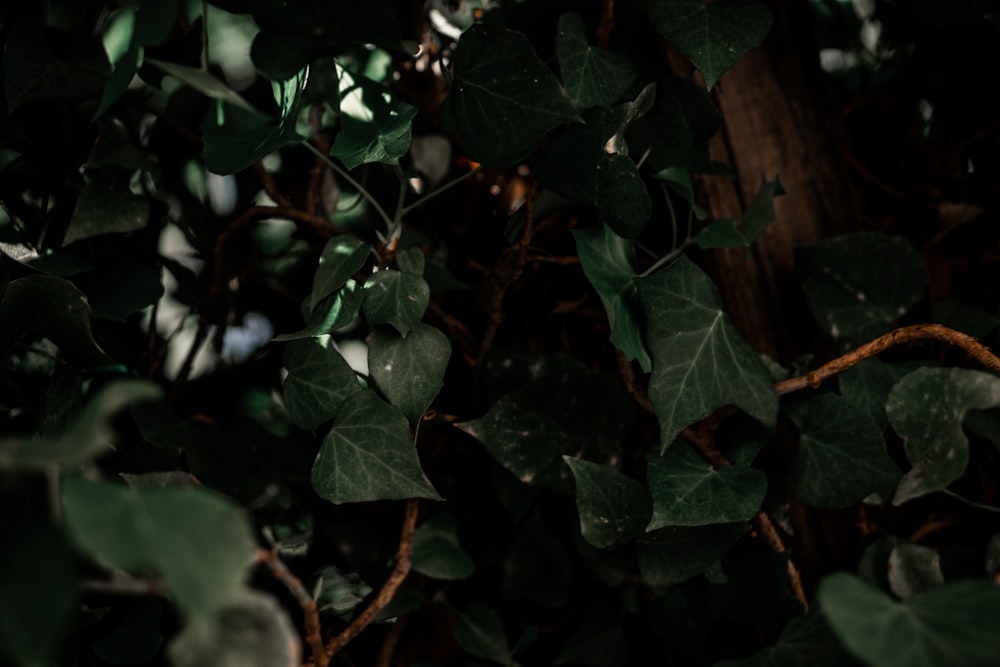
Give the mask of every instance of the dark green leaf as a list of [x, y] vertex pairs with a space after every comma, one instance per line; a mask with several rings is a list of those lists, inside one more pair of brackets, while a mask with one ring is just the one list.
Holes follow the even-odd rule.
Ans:
[[483, 603], [477, 601], [461, 612], [455, 614], [454, 635], [457, 642], [467, 653], [504, 665], [508, 664], [511, 658], [511, 654], [505, 630], [501, 619], [494, 609]]
[[673, 527], [663, 528], [647, 535], [646, 539], [639, 544], [639, 571], [644, 581], [652, 587], [661, 588], [685, 581], [704, 572], [723, 556], [733, 542], [747, 531], [748, 525], [744, 522], [694, 527]]
[[362, 390], [355, 375], [330, 338], [310, 339], [289, 342], [284, 353], [284, 365], [288, 372], [284, 387], [284, 397], [289, 416], [296, 424], [306, 429], [314, 429], [335, 416], [342, 400]]
[[621, 610], [614, 605], [607, 602], [598, 602], [591, 607], [559, 655], [554, 664], [559, 665], [574, 665], [580, 667], [623, 667], [629, 662], [630, 654], [629, 641], [625, 634], [625, 617]]
[[757, 515], [767, 490], [767, 478], [763, 472], [745, 465], [731, 465], [716, 469], [684, 441], [675, 443], [663, 456], [650, 456], [647, 477], [653, 504], [652, 517], [646, 529], [651, 531], [667, 526], [696, 526], [744, 521]]
[[968, 440], [962, 430], [962, 420], [969, 411], [986, 409], [1000, 406], [1000, 377], [983, 372], [956, 368], [921, 368], [906, 376], [895, 385], [886, 404], [886, 411], [893, 428], [903, 439], [907, 457], [913, 465], [900, 482], [893, 499], [894, 504], [899, 505], [911, 499], [945, 488], [964, 474], [969, 458]]
[[776, 217], [774, 198], [786, 194], [777, 176], [773, 181], [768, 182], [762, 173], [761, 186], [743, 217], [738, 220], [728, 218], [716, 220], [703, 229], [697, 236], [698, 245], [704, 248], [749, 247], [753, 242]]
[[365, 283], [365, 300], [363, 306], [363, 312], [370, 325], [390, 324], [397, 329], [402, 336], [406, 336], [411, 330], [419, 324], [429, 304], [430, 291], [426, 282], [420, 275], [393, 270], [385, 270], [373, 274]]
[[782, 631], [777, 643], [763, 649], [750, 658], [739, 660], [728, 660], [716, 663], [713, 667], [802, 667], [807, 665], [811, 667], [843, 667], [854, 663], [839, 642], [822, 614], [813, 611], [791, 619]]
[[642, 335], [645, 323], [634, 278], [638, 272], [633, 244], [602, 224], [573, 232], [577, 250], [584, 273], [599, 295], [606, 311], [611, 331], [610, 341], [622, 351], [628, 360], [637, 360], [645, 373], [652, 369], [652, 362], [643, 342]]
[[709, 142], [721, 126], [722, 118], [718, 109], [703, 89], [678, 79], [670, 79], [657, 86], [657, 109], [639, 118], [629, 127], [627, 135], [628, 145], [632, 154], [648, 156], [645, 163], [658, 173], [670, 168], [683, 167], [706, 169], [711, 163], [709, 152]]
[[445, 102], [445, 110], [456, 127], [469, 157], [478, 162], [494, 164], [516, 160], [534, 150], [544, 134], [560, 124], [579, 120], [570, 101], [549, 68], [537, 57], [529, 40], [521, 34], [506, 29], [488, 25], [475, 25], [463, 34], [455, 56], [454, 77], [449, 95]]
[[[297, 332], [279, 335], [274, 338], [275, 341], [289, 341], [298, 339], [319, 337], [331, 333], [352, 323], [359, 315], [364, 297], [364, 291], [353, 279], [349, 279], [344, 286], [331, 295], [320, 301], [312, 311], [306, 315], [306, 326]], [[308, 310], [308, 301], [303, 306], [303, 310]]]
[[922, 258], [905, 239], [874, 232], [861, 232], [819, 241], [806, 248], [797, 249], [795, 257], [797, 270], [802, 280], [802, 286], [814, 316], [824, 331], [845, 348], [857, 346], [882, 334], [918, 300], [924, 288], [925, 276]]
[[161, 280], [161, 274], [151, 265], [129, 260], [125, 260], [113, 266], [94, 283], [87, 294], [94, 317], [123, 322], [133, 313], [137, 312], [156, 302], [163, 294], [164, 290]]
[[150, 598], [127, 605], [120, 623], [110, 631], [94, 641], [94, 653], [101, 659], [114, 664], [129, 664], [144, 663], [153, 659], [163, 642], [160, 626], [162, 603], [158, 598]]
[[740, 336], [721, 309], [719, 296], [710, 278], [683, 255], [673, 265], [649, 277], [636, 279], [649, 326], [646, 342], [653, 356], [653, 370], [649, 386], [649, 395], [660, 421], [662, 451], [666, 450], [683, 428], [710, 415], [720, 407], [733, 404], [771, 428], [776, 423], [778, 403], [768, 370], [758, 356]]
[[866, 414], [845, 399], [828, 393], [808, 400], [808, 412], [801, 426], [801, 437], [792, 472], [792, 477], [797, 497], [810, 506], [825, 509], [843, 508], [858, 502], [873, 493], [888, 494], [900, 479], [900, 471], [887, 454], [880, 427]]
[[1000, 324], [1000, 317], [984, 309], [964, 303], [952, 301], [939, 301], [934, 304], [933, 313], [933, 321], [963, 332], [977, 338], [984, 338], [995, 330]]
[[944, 577], [941, 571], [939, 554], [930, 548], [908, 543], [903, 543], [893, 548], [888, 561], [887, 576], [892, 592], [904, 601], [944, 584]]
[[242, 589], [255, 545], [249, 522], [239, 507], [217, 495], [195, 488], [154, 488], [135, 492], [120, 484], [90, 482], [78, 477], [65, 479], [63, 490], [63, 508], [67, 526], [77, 544], [94, 558], [127, 570], [137, 570], [148, 567], [155, 568], [165, 579], [178, 604], [186, 613], [197, 616], [209, 615], [231, 602]]
[[131, 174], [127, 171], [113, 167], [105, 167], [98, 172], [82, 191], [76, 205], [64, 240], [65, 244], [103, 234], [114, 233], [125, 233], [144, 228], [147, 224], [150, 211], [149, 203], [145, 198], [132, 194], [130, 187]]
[[654, 26], [663, 37], [692, 61], [703, 73], [707, 87], [711, 89], [722, 74], [736, 63], [743, 55], [762, 42], [770, 30], [773, 18], [767, 7], [756, 0], [719, 0], [715, 2], [704, 3], [699, 0], [649, 0], [650, 17]]
[[872, 418], [881, 431], [887, 426], [889, 421], [885, 411], [885, 403], [894, 385], [904, 376], [918, 367], [918, 363], [899, 363], [889, 364], [871, 357], [850, 368], [838, 376], [840, 392], [844, 399]]
[[372, 249], [371, 245], [350, 234], [333, 238], [325, 245], [319, 261], [319, 266], [314, 276], [312, 292], [307, 302], [307, 311], [313, 311], [319, 303], [342, 288], [352, 276], [364, 266]]
[[588, 44], [584, 23], [579, 14], [571, 13], [560, 16], [556, 41], [556, 53], [564, 85], [575, 110], [582, 111], [594, 106], [610, 105], [622, 95], [636, 77], [630, 62], [623, 56], [604, 49], [592, 47]]
[[420, 497], [441, 500], [422, 470], [406, 419], [401, 413], [384, 402], [371, 391], [363, 391], [344, 403], [338, 413], [332, 430], [325, 438], [312, 470], [313, 487], [321, 497], [335, 504]]
[[436, 514], [417, 529], [414, 536], [412, 560], [414, 569], [422, 574], [435, 579], [450, 580], [464, 579], [472, 575], [475, 570], [475, 563], [459, 542], [455, 517], [450, 514]]
[[574, 579], [573, 565], [570, 556], [562, 542], [555, 535], [537, 510], [526, 519], [508, 549], [503, 562], [503, 597], [509, 600], [526, 599], [540, 606], [550, 608], [562, 607], [569, 599]]
[[[341, 108], [340, 128], [330, 151], [331, 155], [338, 158], [349, 170], [366, 163], [379, 162], [394, 164], [410, 150], [412, 121], [417, 112], [416, 108], [397, 99], [390, 89], [362, 75], [350, 72], [338, 66]], [[349, 99], [356, 103], [349, 105], [343, 103]]]
[[398, 250], [396, 254], [395, 258], [400, 270], [404, 272], [417, 274], [418, 275], [423, 275], [426, 264], [426, 258], [421, 248], [417, 247]]
[[368, 358], [369, 370], [378, 387], [394, 406], [406, 416], [411, 426], [415, 426], [442, 387], [445, 373], [451, 353], [451, 345], [446, 336], [431, 325], [420, 324], [404, 338], [392, 328], [380, 327], [373, 332], [369, 340]]
[[642, 484], [609, 467], [569, 456], [562, 456], [574, 474], [576, 488], [576, 499], [582, 535], [587, 542], [599, 548], [609, 547], [626, 539], [636, 537], [643, 534], [651, 512], [651, 503], [649, 494]]
[[251, 113], [255, 112], [253, 106], [225, 83], [217, 78], [209, 72], [201, 69], [153, 59], [147, 57], [143, 62], [156, 66], [167, 74], [179, 80], [207, 97], [227, 103]]
[[967, 580], [950, 583], [914, 597], [905, 603], [899, 603], [853, 576], [841, 573], [828, 577], [819, 583], [817, 599], [833, 630], [849, 651], [873, 667], [991, 667], [1000, 653], [1000, 633], [996, 632], [1000, 608], [1000, 588], [986, 581]]

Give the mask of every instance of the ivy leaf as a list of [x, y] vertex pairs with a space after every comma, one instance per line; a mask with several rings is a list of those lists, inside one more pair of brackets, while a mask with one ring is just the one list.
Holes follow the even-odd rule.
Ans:
[[906, 240], [875, 232], [861, 232], [819, 241], [808, 247], [797, 249], [795, 256], [796, 267], [802, 281], [802, 287], [814, 316], [822, 328], [845, 349], [862, 344], [882, 334], [920, 298], [926, 281], [922, 257]]
[[635, 120], [627, 130], [627, 143], [632, 153], [647, 156], [646, 163], [654, 172], [662, 173], [667, 169], [683, 167], [705, 169], [711, 165], [709, 142], [722, 125], [721, 113], [703, 89], [679, 79], [670, 79], [656, 87], [656, 109]]
[[533, 151], [545, 133], [562, 123], [579, 121], [572, 104], [552, 72], [536, 55], [530, 41], [525, 36], [510, 30], [480, 23], [463, 33], [455, 56], [454, 79], [443, 111], [457, 129], [468, 156], [475, 161], [492, 165], [503, 164], [520, 158]]
[[874, 358], [869, 358], [841, 373], [838, 377], [840, 393], [843, 398], [873, 419], [881, 431], [888, 425], [889, 421], [885, 411], [885, 404], [894, 385], [903, 377], [919, 367], [920, 363], [886, 363]]
[[606, 311], [611, 331], [610, 341], [630, 360], [637, 360], [644, 371], [648, 373], [652, 368], [652, 362], [642, 340], [642, 334], [645, 324], [637, 287], [633, 279], [638, 273], [633, 242], [618, 235], [605, 224], [572, 231], [584, 273], [599, 295]]
[[568, 601], [574, 579], [574, 568], [568, 552], [561, 539], [554, 534], [539, 511], [535, 510], [523, 523], [508, 548], [502, 563], [503, 579], [502, 596], [507, 600], [526, 599], [541, 607], [554, 608], [563, 607]]
[[801, 427], [801, 436], [792, 471], [792, 477], [796, 495], [806, 504], [816, 508], [827, 509], [843, 508], [858, 502], [873, 493], [888, 494], [899, 480], [901, 473], [888, 455], [882, 436], [882, 429], [867, 415], [844, 398], [831, 394], [811, 398], [807, 403], [808, 411]]
[[144, 228], [147, 224], [150, 212], [150, 205], [146, 198], [134, 195], [130, 188], [131, 173], [123, 169], [112, 167], [105, 167], [98, 172], [83, 189], [78, 199], [64, 239], [64, 246], [79, 240], [107, 233], [125, 233]]
[[[351, 324], [359, 315], [364, 297], [364, 290], [351, 278], [346, 284], [333, 294], [320, 301], [314, 309], [306, 315], [306, 324], [304, 328], [294, 333], [277, 335], [273, 340], [278, 341], [287, 341], [324, 336]], [[308, 309], [308, 303], [304, 303], [304, 309]]]
[[714, 221], [704, 228], [696, 237], [698, 245], [702, 248], [750, 247], [753, 242], [776, 217], [774, 198], [787, 194], [776, 175], [773, 181], [767, 181], [766, 176], [762, 174], [761, 185], [754, 199], [741, 219], [724, 218]]
[[255, 109], [245, 98], [209, 72], [201, 69], [158, 60], [147, 57], [144, 62], [153, 65], [162, 70], [168, 75], [173, 77], [202, 94], [210, 98], [225, 102], [251, 113], [255, 113]]
[[431, 578], [445, 580], [460, 580], [471, 576], [475, 570], [475, 563], [470, 555], [462, 547], [458, 538], [456, 522], [454, 515], [442, 513], [434, 515], [417, 529], [414, 535], [412, 560], [413, 569]]
[[462, 612], [456, 612], [453, 630], [456, 641], [469, 654], [503, 665], [510, 664], [511, 652], [502, 620], [493, 608], [481, 602], [475, 602]]
[[314, 429], [335, 416], [338, 408], [344, 399], [362, 390], [353, 371], [329, 338], [311, 339], [291, 341], [284, 352], [284, 365], [288, 372], [284, 387], [284, 398], [290, 419], [304, 429]]
[[384, 402], [373, 391], [364, 391], [354, 396], [339, 410], [333, 429], [324, 439], [312, 470], [312, 486], [321, 497], [335, 504], [420, 497], [435, 500], [442, 500], [422, 471], [406, 419], [401, 413]]
[[652, 587], [660, 588], [677, 584], [703, 573], [723, 556], [731, 544], [747, 531], [748, 525], [744, 522], [693, 527], [668, 527], [649, 533], [639, 546], [639, 571], [644, 581]]
[[653, 502], [652, 516], [646, 530], [651, 531], [667, 526], [696, 526], [737, 522], [750, 519], [759, 511], [767, 490], [767, 477], [762, 471], [743, 465], [731, 465], [715, 469], [686, 443], [675, 443], [664, 455], [649, 457], [647, 481]]
[[121, 484], [90, 482], [78, 477], [69, 477], [63, 483], [63, 508], [67, 527], [75, 541], [90, 555], [111, 565], [129, 570], [152, 567], [162, 574], [182, 610], [191, 615], [202, 616], [210, 614], [232, 601], [243, 588], [255, 544], [248, 520], [239, 507], [218, 495], [195, 488], [154, 488], [132, 491]]
[[125, 260], [110, 267], [91, 287], [88, 293], [88, 298], [94, 317], [116, 321], [125, 322], [128, 316], [139, 311], [156, 302], [164, 293], [160, 271], [150, 265], [130, 260]]
[[436, 328], [425, 324], [420, 324], [404, 338], [392, 328], [379, 327], [371, 334], [368, 351], [368, 362], [371, 375], [382, 392], [407, 418], [411, 426], [415, 427], [443, 385], [444, 376], [452, 348], [447, 337]]
[[715, 667], [799, 667], [806, 665], [813, 667], [843, 667], [854, 663], [837, 639], [822, 613], [811, 611], [803, 615], [792, 618], [781, 632], [778, 642], [773, 646], [766, 647], [751, 657], [743, 660], [726, 660], [715, 664]]
[[895, 505], [943, 489], [962, 476], [969, 461], [968, 441], [962, 430], [962, 420], [969, 411], [987, 409], [1000, 406], [1000, 378], [984, 372], [955, 368], [933, 368], [925, 367], [912, 372], [897, 383], [892, 390], [886, 404], [886, 411], [893, 428], [903, 439], [907, 456], [913, 467], [902, 477], [893, 499]]
[[364, 284], [366, 294], [363, 309], [364, 314], [370, 325], [391, 324], [404, 337], [419, 324], [429, 304], [430, 291], [427, 283], [420, 275], [393, 270], [386, 270], [373, 274]]
[[330, 239], [324, 247], [319, 262], [319, 266], [314, 276], [312, 291], [307, 301], [307, 310], [312, 313], [319, 303], [342, 288], [352, 276], [364, 266], [371, 251], [371, 245], [354, 236], [346, 235]]
[[772, 429], [776, 422], [778, 403], [769, 373], [759, 357], [740, 336], [721, 309], [720, 299], [711, 279], [688, 259], [682, 255], [673, 265], [651, 276], [636, 280], [648, 323], [647, 342], [653, 356], [653, 371], [649, 385], [649, 395], [661, 425], [661, 450], [665, 451], [683, 428], [710, 415], [717, 409], [728, 404], [734, 404]]
[[401, 271], [419, 275], [423, 275], [426, 265], [426, 258], [420, 247], [413, 247], [398, 250], [395, 257], [396, 262]]
[[648, 6], [652, 23], [661, 36], [687, 56], [703, 73], [707, 88], [711, 89], [723, 73], [730, 68], [749, 51], [762, 42], [770, 30], [773, 19], [767, 7], [756, 0], [719, 0], [705, 4], [699, 0], [650, 0]]
[[573, 472], [576, 485], [576, 499], [582, 535], [587, 542], [599, 548], [609, 547], [626, 539], [642, 535], [651, 511], [650, 497], [643, 485], [612, 468], [569, 456], [562, 457]]
[[897, 603], [885, 594], [849, 574], [839, 573], [826, 578], [818, 585], [817, 596], [823, 612], [836, 634], [850, 652], [873, 667], [938, 667], [945, 665], [968, 667], [987, 667], [994, 665], [1000, 652], [1000, 633], [996, 633], [996, 620], [1000, 615], [1000, 588], [988, 581], [968, 580], [956, 581], [916, 596], [904, 603]]
[[[409, 151], [411, 140], [412, 121], [417, 112], [416, 108], [395, 98], [390, 89], [362, 75], [347, 71], [338, 64], [337, 70], [340, 81], [339, 85], [341, 106], [340, 128], [336, 135], [330, 154], [339, 159], [350, 170], [362, 164], [374, 162], [398, 164], [398, 159]], [[345, 104], [349, 99], [353, 104]]]
[[904, 601], [919, 594], [936, 588], [944, 584], [939, 555], [932, 549], [914, 544], [902, 543], [894, 548], [889, 557], [887, 572], [888, 582], [893, 592]]
[[621, 55], [604, 49], [592, 47], [588, 44], [583, 19], [577, 13], [567, 13], [559, 18], [556, 42], [556, 53], [565, 89], [575, 110], [582, 111], [594, 106], [607, 106], [614, 102], [628, 89], [636, 75], [628, 59]]
[[259, 112], [247, 110], [218, 100], [207, 112], [201, 124], [205, 163], [209, 171], [218, 174], [233, 174], [249, 167], [268, 154], [285, 146], [303, 140], [295, 131], [297, 117], [309, 70], [303, 69], [285, 82], [271, 84], [278, 109], [277, 123]]

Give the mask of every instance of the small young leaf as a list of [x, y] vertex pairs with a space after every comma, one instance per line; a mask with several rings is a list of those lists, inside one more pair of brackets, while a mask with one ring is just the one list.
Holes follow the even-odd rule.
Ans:
[[916, 596], [904, 603], [896, 603], [890, 597], [849, 574], [838, 573], [821, 580], [817, 592], [819, 604], [835, 633], [851, 653], [873, 667], [940, 667], [944, 665], [967, 667], [991, 667], [1000, 651], [1000, 633], [996, 632], [1000, 608], [1000, 588], [986, 581], [966, 580], [950, 583]]
[[472, 575], [475, 570], [475, 563], [470, 555], [462, 547], [458, 538], [456, 522], [454, 515], [441, 513], [434, 516], [417, 528], [414, 536], [412, 560], [414, 570], [434, 579], [449, 580], [464, 579]]
[[696, 240], [701, 248], [749, 247], [753, 242], [776, 217], [774, 198], [786, 194], [777, 176], [773, 181], [768, 182], [762, 173], [761, 185], [754, 199], [741, 219], [724, 218], [712, 222], [699, 233]]
[[391, 324], [404, 337], [419, 324], [429, 304], [430, 291], [426, 282], [420, 275], [393, 270], [386, 270], [373, 274], [364, 284], [366, 294], [363, 309], [364, 314], [370, 325]]
[[339, 411], [333, 429], [324, 439], [312, 471], [312, 486], [321, 497], [335, 504], [381, 500], [404, 499], [417, 497], [442, 500], [422, 471], [406, 419], [401, 413], [381, 400], [374, 392], [367, 390], [351, 397]]
[[907, 457], [913, 465], [900, 482], [893, 499], [895, 505], [945, 488], [964, 474], [969, 458], [968, 440], [962, 430], [962, 420], [969, 411], [986, 409], [1000, 406], [1000, 377], [983, 372], [956, 368], [933, 368], [925, 367], [910, 373], [893, 387], [886, 404], [886, 411], [893, 428], [903, 439]]
[[919, 594], [945, 584], [941, 570], [939, 554], [932, 549], [914, 544], [902, 543], [894, 548], [889, 556], [887, 578], [893, 593], [905, 601]]
[[650, 497], [643, 485], [612, 468], [569, 456], [562, 456], [574, 474], [576, 486], [576, 499], [582, 535], [587, 542], [599, 548], [609, 547], [626, 539], [642, 535], [651, 511]]
[[472, 604], [463, 612], [455, 614], [454, 635], [459, 645], [469, 654], [503, 665], [510, 664], [511, 653], [505, 630], [501, 619], [494, 609], [483, 603], [478, 602]]
[[325, 245], [319, 261], [319, 266], [314, 276], [312, 292], [307, 302], [307, 311], [312, 312], [319, 303], [342, 288], [352, 276], [364, 266], [371, 251], [371, 245], [350, 234], [333, 238]]
[[[399, 158], [408, 152], [411, 141], [412, 121], [417, 112], [416, 108], [395, 98], [390, 89], [362, 75], [347, 71], [338, 65], [337, 70], [340, 79], [341, 125], [329, 154], [338, 158], [350, 170], [365, 163], [378, 162], [397, 164]], [[349, 105], [343, 104], [348, 98], [356, 103]], [[358, 110], [354, 114], [349, 110]]]
[[667, 526], [696, 526], [747, 521], [758, 513], [767, 491], [767, 477], [762, 471], [743, 465], [731, 465], [716, 469], [685, 442], [676, 442], [663, 456], [650, 456], [647, 477], [653, 504], [652, 516], [646, 530], [651, 531]]
[[667, 527], [648, 534], [639, 547], [639, 571], [644, 581], [652, 587], [661, 588], [685, 581], [704, 572], [723, 556], [733, 542], [747, 531], [748, 524], [742, 522], [694, 527]]
[[368, 356], [369, 370], [378, 387], [394, 406], [406, 416], [411, 426], [416, 425], [443, 385], [444, 376], [451, 353], [451, 345], [446, 336], [434, 327], [424, 324], [420, 324], [405, 338], [389, 327], [379, 327], [372, 334], [369, 341]]
[[792, 477], [796, 495], [804, 502], [813, 507], [825, 509], [843, 508], [858, 502], [873, 493], [885, 494], [891, 491], [900, 478], [901, 473], [886, 451], [881, 428], [869, 417], [845, 399], [830, 393], [810, 399], [807, 404], [808, 412], [801, 426], [801, 438], [793, 466]]
[[290, 419], [304, 429], [313, 429], [337, 415], [338, 407], [344, 399], [362, 390], [353, 371], [329, 338], [311, 339], [291, 341], [285, 349], [284, 364], [288, 372], [284, 387], [284, 398]]
[[604, 224], [573, 231], [577, 250], [584, 273], [599, 295], [606, 311], [611, 332], [610, 341], [624, 353], [627, 359], [638, 361], [644, 372], [652, 371], [652, 363], [642, 338], [645, 323], [634, 277], [638, 274], [634, 248], [632, 242], [618, 235]]
[[635, 72], [628, 60], [622, 55], [603, 49], [590, 46], [587, 41], [585, 25], [579, 14], [569, 13], [559, 18], [556, 42], [556, 53], [565, 89], [575, 109], [582, 111], [594, 106], [606, 106], [616, 101], [635, 79]]
[[[275, 337], [274, 341], [288, 341], [306, 338], [314, 338], [329, 334], [352, 323], [359, 315], [364, 297], [364, 290], [353, 279], [349, 279], [344, 286], [331, 295], [320, 301], [313, 310], [306, 315], [306, 324], [304, 328], [294, 333], [282, 334]], [[303, 310], [309, 310], [308, 299], [303, 305]]]
[[762, 42], [770, 30], [773, 20], [770, 12], [764, 4], [755, 0], [719, 0], [715, 2], [704, 3], [699, 0], [650, 0], [649, 5], [650, 18], [660, 35], [687, 56], [703, 73], [707, 88], [711, 89], [723, 73], [734, 65], [743, 55]]
[[767, 426], [773, 427], [777, 418], [778, 400], [768, 371], [758, 356], [740, 336], [721, 309], [719, 296], [710, 278], [686, 257], [681, 256], [673, 265], [649, 277], [636, 279], [649, 326], [646, 339], [653, 358], [653, 371], [649, 386], [649, 395], [661, 423], [661, 450], [665, 451], [683, 428], [707, 416], [723, 405], [734, 404]]

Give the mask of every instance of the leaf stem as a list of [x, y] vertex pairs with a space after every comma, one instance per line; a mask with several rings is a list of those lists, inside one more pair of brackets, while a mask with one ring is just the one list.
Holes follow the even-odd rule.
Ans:
[[681, 244], [666, 255], [662, 257], [638, 276], [645, 277], [653, 273], [663, 266], [671, 262], [681, 255], [689, 246], [696, 242], [693, 238], [687, 237]]
[[303, 141], [302, 144], [349, 184], [359, 192], [373, 207], [386, 225], [388, 231], [392, 231], [394, 227], [394, 220], [385, 211], [371, 193], [367, 190], [344, 169], [308, 141]]
[[482, 166], [478, 166], [473, 169], [458, 177], [448, 182], [418, 199], [410, 204], [401, 208], [400, 215], [403, 215], [416, 208], [424, 204], [431, 199], [441, 194], [475, 174], [483, 170]]

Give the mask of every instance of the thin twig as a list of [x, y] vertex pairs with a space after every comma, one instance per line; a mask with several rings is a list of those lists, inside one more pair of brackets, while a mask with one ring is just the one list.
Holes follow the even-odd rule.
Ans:
[[412, 203], [401, 208], [401, 215], [405, 214], [412, 210], [421, 206], [427, 202], [462, 182], [468, 178], [482, 171], [482, 167], [478, 166], [473, 169], [460, 176], [459, 176], [421, 197]]
[[948, 489], [942, 489], [941, 492], [948, 496], [965, 504], [971, 507], [995, 513], [1000, 513], [1000, 508], [970, 500]]
[[603, 0], [602, 3], [600, 20], [598, 26], [595, 31], [595, 42], [597, 47], [604, 49], [608, 47], [610, 34], [614, 27], [615, 22], [614, 17], [614, 0]]
[[394, 569], [372, 602], [347, 628], [328, 642], [322, 655], [315, 663], [317, 667], [327, 667], [330, 659], [363, 631], [390, 602], [410, 571], [412, 551], [412, 546], [419, 506], [419, 499], [409, 499], [406, 504], [404, 519]]
[[937, 324], [921, 324], [903, 327], [890, 332], [804, 375], [775, 383], [777, 394], [782, 395], [810, 387], [815, 389], [825, 380], [842, 372], [863, 361], [895, 346], [921, 340], [939, 340], [961, 348], [972, 358], [993, 371], [1000, 372], [1000, 359], [988, 348], [969, 335]]
[[321, 633], [321, 625], [318, 608], [316, 602], [302, 584], [299, 578], [295, 576], [279, 558], [274, 550], [258, 549], [256, 557], [257, 562], [267, 566], [271, 571], [274, 577], [283, 583], [303, 610], [305, 629], [305, 638], [310, 648], [314, 665], [318, 663], [325, 656]]
[[[760, 534], [771, 549], [776, 553], [784, 553], [786, 549], [783, 541], [768, 514], [762, 510], [757, 515], [754, 520], [754, 524]], [[809, 609], [809, 602], [801, 582], [801, 576], [791, 557], [788, 557], [787, 566], [789, 582], [793, 593], [805, 609]]]
[[[277, 205], [285, 208], [294, 209], [294, 205], [284, 195], [278, 187], [273, 177], [264, 167], [262, 162], [258, 161], [253, 168], [255, 174], [260, 181], [265, 191]], [[307, 211], [311, 214], [315, 211]]]
[[638, 386], [636, 374], [632, 363], [627, 359], [622, 351], [616, 348], [615, 351], [620, 376], [624, 383], [629, 393], [640, 407], [651, 414], [655, 414], [654, 408], [647, 394]]
[[356, 180], [352, 177], [348, 171], [340, 166], [308, 141], [302, 141], [302, 145], [312, 152], [368, 201], [385, 223], [387, 230], [392, 230], [394, 226], [394, 219], [388, 215], [373, 195]]
[[209, 322], [208, 311], [205, 311], [200, 318], [194, 338], [178, 374], [174, 380], [168, 393], [168, 400], [171, 401], [175, 398], [180, 388], [187, 380], [193, 368], [194, 362], [200, 350], [208, 338], [208, 333], [210, 326]]

